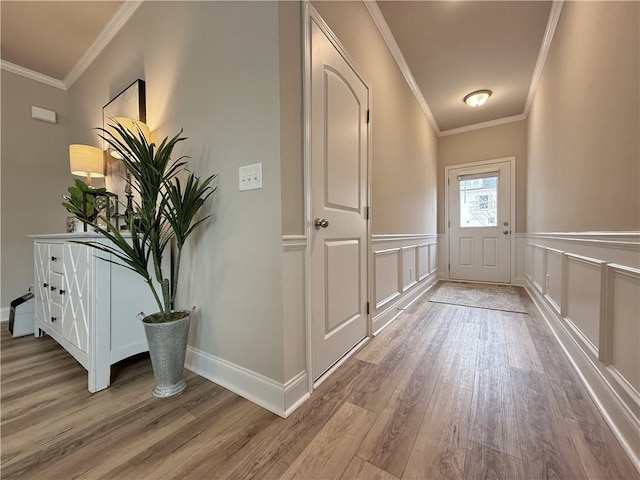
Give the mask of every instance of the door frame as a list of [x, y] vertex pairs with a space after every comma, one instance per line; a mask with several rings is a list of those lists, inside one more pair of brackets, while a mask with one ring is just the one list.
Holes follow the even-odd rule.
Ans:
[[[356, 74], [368, 88], [368, 100], [369, 110], [372, 111], [372, 89], [371, 84], [358, 67], [353, 59], [337, 37], [308, 0], [303, 0], [301, 12], [302, 16], [303, 54], [303, 83], [302, 87], [303, 99], [303, 177], [304, 199], [304, 231], [307, 247], [305, 251], [305, 310], [306, 368], [308, 380], [308, 390], [310, 394], [317, 387], [351, 356], [372, 338], [371, 307], [367, 316], [367, 333], [365, 338], [356, 345], [330, 368], [314, 383], [312, 364], [312, 343], [311, 280], [311, 239], [312, 233], [311, 196], [311, 33], [310, 22], [314, 21], [323, 32]], [[372, 292], [371, 225], [371, 175], [372, 119], [370, 114], [367, 129], [367, 158], [365, 186], [366, 190], [367, 205], [369, 213], [366, 223], [366, 282], [367, 302], [371, 305]]]
[[511, 229], [510, 242], [510, 285], [514, 285], [516, 270], [516, 254], [515, 250], [516, 246], [515, 238], [516, 234], [516, 156], [505, 157], [474, 162], [445, 166], [444, 180], [445, 194], [445, 212], [444, 219], [446, 250], [446, 279], [450, 280], [450, 228], [449, 224], [450, 220], [449, 204], [450, 196], [450, 187], [448, 181], [450, 171], [463, 168], [470, 168], [488, 166], [494, 164], [508, 162], [510, 163], [510, 187], [511, 191], [510, 206], [510, 225]]

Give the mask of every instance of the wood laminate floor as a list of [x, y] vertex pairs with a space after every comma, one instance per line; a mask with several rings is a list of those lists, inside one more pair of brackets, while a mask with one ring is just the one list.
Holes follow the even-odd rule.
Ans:
[[148, 357], [141, 356], [114, 366], [112, 387], [92, 395], [87, 390], [87, 375], [81, 366], [50, 338], [12, 338], [3, 330], [1, 344], [1, 478], [50, 479], [84, 478], [143, 479], [169, 478], [290, 479], [461, 479], [640, 479], [548, 329], [526, 298], [529, 315], [431, 303], [427, 294], [327, 379], [303, 406], [285, 420], [188, 371], [188, 391], [170, 400], [152, 398], [153, 379]]

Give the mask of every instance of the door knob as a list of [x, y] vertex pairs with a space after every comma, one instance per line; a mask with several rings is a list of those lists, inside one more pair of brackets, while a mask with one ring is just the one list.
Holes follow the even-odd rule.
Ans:
[[329, 221], [326, 219], [315, 218], [314, 225], [317, 230], [318, 230], [321, 228], [327, 228], [329, 225]]
[[504, 229], [503, 234], [508, 234], [509, 232], [509, 230], [505, 230]]

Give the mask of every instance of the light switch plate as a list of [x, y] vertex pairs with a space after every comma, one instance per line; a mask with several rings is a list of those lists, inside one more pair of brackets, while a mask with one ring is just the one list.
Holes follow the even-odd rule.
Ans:
[[258, 189], [262, 189], [262, 163], [258, 163], [239, 167], [239, 190], [242, 191]]

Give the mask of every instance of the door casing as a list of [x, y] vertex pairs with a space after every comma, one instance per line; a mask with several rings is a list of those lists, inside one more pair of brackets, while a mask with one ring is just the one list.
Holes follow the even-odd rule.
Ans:
[[[335, 371], [354, 352], [360, 349], [372, 336], [371, 313], [367, 313], [367, 336], [347, 354], [322, 375], [315, 383], [313, 380], [312, 362], [311, 309], [311, 255], [310, 242], [312, 234], [313, 222], [311, 211], [311, 59], [311, 33], [310, 22], [314, 21], [320, 28], [357, 75], [361, 78], [368, 88], [369, 92], [369, 110], [373, 112], [371, 84], [358, 68], [356, 63], [339, 40], [319, 14], [308, 1], [304, 1], [302, 10], [303, 22], [304, 59], [303, 80], [303, 143], [304, 207], [304, 230], [307, 241], [307, 247], [305, 251], [305, 290], [306, 370], [308, 374], [308, 387], [310, 393]], [[372, 269], [371, 250], [371, 150], [372, 116], [369, 115], [368, 130], [366, 188], [367, 208], [369, 208], [369, 214], [366, 226], [367, 288], [367, 300], [371, 306]]]
[[450, 191], [450, 187], [447, 182], [450, 170], [455, 169], [489, 166], [497, 163], [510, 162], [510, 186], [511, 190], [510, 221], [511, 232], [510, 239], [510, 284], [514, 284], [515, 280], [516, 265], [515, 238], [516, 234], [515, 230], [516, 212], [516, 157], [512, 156], [475, 162], [445, 166], [445, 217], [444, 219], [446, 251], [446, 279], [450, 278], [450, 250], [450, 229], [449, 225], [450, 215], [449, 209]]

